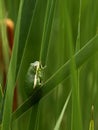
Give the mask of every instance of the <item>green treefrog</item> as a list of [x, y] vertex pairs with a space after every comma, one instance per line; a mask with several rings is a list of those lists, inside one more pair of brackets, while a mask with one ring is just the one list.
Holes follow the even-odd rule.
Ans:
[[44, 67], [42, 67], [41, 63], [38, 61], [33, 62], [35, 63], [30, 63], [30, 65], [27, 72], [26, 77], [25, 84], [25, 88], [27, 95], [31, 95], [34, 89], [40, 87], [42, 83], [43, 72], [42, 71]]

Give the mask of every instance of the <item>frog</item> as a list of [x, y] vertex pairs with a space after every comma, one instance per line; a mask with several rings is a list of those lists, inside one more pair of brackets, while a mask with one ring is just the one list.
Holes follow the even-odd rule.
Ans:
[[36, 61], [32, 63], [31, 62], [29, 67], [30, 68], [28, 68], [25, 80], [25, 90], [27, 95], [31, 95], [33, 91], [37, 88], [41, 87], [42, 83], [43, 73], [43, 69], [46, 67], [42, 67], [41, 62], [37, 61]]

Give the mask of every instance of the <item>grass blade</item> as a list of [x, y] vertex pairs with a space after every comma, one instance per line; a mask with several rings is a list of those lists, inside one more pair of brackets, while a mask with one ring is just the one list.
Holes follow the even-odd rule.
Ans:
[[16, 75], [16, 66], [17, 52], [18, 46], [17, 42], [19, 34], [19, 27], [20, 23], [19, 25], [21, 14], [21, 10], [23, 2], [24, 1], [21, 1], [19, 13], [20, 14], [18, 18], [18, 22], [16, 34], [17, 40], [15, 41], [16, 43], [14, 45], [13, 51], [13, 55], [12, 55], [10, 64], [8, 74], [7, 85], [5, 97], [4, 106], [3, 118], [2, 123], [2, 130], [10, 130], [11, 128], [11, 120], [12, 108], [13, 96], [15, 83]]
[[3, 112], [2, 108], [3, 104], [3, 96], [2, 87], [0, 83], [0, 125], [2, 122], [2, 113], [3, 115], [2, 111]]
[[38, 107], [39, 109], [39, 103], [37, 104], [35, 104], [32, 109], [31, 112], [29, 123], [28, 128], [28, 130], [36, 130], [36, 126], [38, 126], [37, 122], [38, 116], [39, 118], [38, 111], [39, 113]]
[[[24, 51], [24, 50], [26, 46], [27, 41], [26, 43], [29, 34], [30, 32], [32, 21], [32, 19], [34, 15], [36, 3], [37, 0], [29, 0], [31, 1], [28, 0], [23, 2], [23, 6], [21, 14], [20, 25], [20, 29], [18, 41], [19, 46], [18, 47], [17, 62], [17, 71], [19, 69], [22, 61], [21, 59], [24, 57], [22, 57], [24, 54], [23, 55]], [[31, 8], [31, 12], [30, 10]], [[28, 20], [27, 18], [28, 16]]]
[[[71, 66], [71, 78], [72, 94], [72, 110], [71, 125], [71, 130], [78, 129], [82, 130], [83, 129], [82, 126], [81, 109], [80, 111], [80, 93], [79, 89], [80, 90], [79, 75], [79, 68], [77, 71], [76, 68], [75, 59], [73, 57], [74, 52], [73, 51], [73, 47], [71, 42], [70, 44], [70, 49], [71, 63], [70, 68]], [[80, 20], [81, 16], [81, 0], [80, 1], [79, 13], [78, 26], [78, 32], [76, 42], [76, 52], [79, 51], [80, 47], [80, 22], [81, 18]]]
[[70, 92], [67, 98], [63, 108], [57, 121], [55, 126], [54, 130], [59, 130], [62, 119], [64, 115], [64, 113], [66, 109], [71, 96], [71, 92]]
[[43, 33], [41, 46], [40, 55], [40, 60], [43, 66], [45, 66], [46, 63], [47, 55], [49, 44], [50, 37], [51, 31], [53, 20], [54, 12], [55, 8], [56, 0], [48, 1], [50, 0], [48, 0], [47, 5], [46, 13], [44, 25]]
[[9, 45], [8, 47], [9, 43], [8, 45], [7, 32], [6, 34], [7, 31], [6, 30], [5, 17], [5, 10], [3, 9], [5, 9], [4, 5], [4, 1], [0, 0], [0, 31], [2, 38], [2, 43], [1, 42], [0, 44], [2, 44], [2, 50], [4, 59], [5, 67], [6, 73], [8, 71], [9, 61]]
[[93, 118], [94, 106], [92, 106], [91, 112], [92, 118], [91, 116], [92, 119], [90, 121], [89, 130], [94, 130], [94, 119]]
[[11, 18], [14, 22], [16, 24], [18, 12], [19, 8], [20, 0], [14, 0], [14, 3], [13, 0], [4, 0], [4, 1], [6, 8], [6, 12], [9, 18]]

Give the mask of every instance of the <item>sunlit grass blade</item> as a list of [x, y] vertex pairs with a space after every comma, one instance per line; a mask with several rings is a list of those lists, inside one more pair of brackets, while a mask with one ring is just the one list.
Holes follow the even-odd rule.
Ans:
[[94, 120], [92, 120], [90, 121], [89, 130], [94, 130]]
[[94, 106], [92, 106], [91, 111], [91, 118], [89, 126], [89, 130], [94, 130], [94, 121], [93, 117], [94, 111]]
[[71, 96], [71, 92], [70, 92], [66, 100], [62, 110], [58, 119], [54, 128], [54, 130], [59, 130], [60, 128], [61, 123], [66, 109], [69, 102]]
[[[13, 113], [13, 120], [16, 120], [18, 118], [33, 105], [38, 102], [41, 98], [45, 96], [56, 87], [59, 83], [65, 79], [67, 79], [70, 75], [70, 62], [71, 64], [70, 60], [66, 63], [56, 72], [44, 83], [42, 87], [37, 90], [37, 91], [32, 94], [32, 96], [27, 99], [16, 111], [16, 112]], [[90, 40], [84, 47], [79, 50], [79, 52], [77, 52], [74, 56], [76, 64], [76, 68], [78, 68], [88, 59], [98, 51], [98, 36], [96, 36]]]

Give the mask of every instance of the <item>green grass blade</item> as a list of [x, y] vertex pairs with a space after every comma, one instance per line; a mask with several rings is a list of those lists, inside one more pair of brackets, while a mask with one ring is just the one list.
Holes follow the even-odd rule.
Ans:
[[[49, 92], [58, 84], [63, 80], [69, 76], [70, 72], [70, 66], [69, 68], [70, 64], [70, 60], [68, 60], [63, 66], [48, 79], [43, 86], [45, 87], [41, 88], [41, 89], [44, 95], [45, 94]], [[98, 45], [97, 43], [98, 39], [98, 35], [97, 35], [91, 39], [86, 45], [77, 52], [74, 56], [76, 64], [76, 68], [79, 68], [84, 62], [98, 51]]]
[[[33, 105], [38, 102], [41, 98], [45, 96], [51, 91], [62, 81], [67, 78], [68, 78], [68, 77], [70, 74], [70, 60], [62, 66], [54, 75], [51, 76], [43, 86], [44, 87], [39, 88], [39, 90], [38, 90], [32, 94], [32, 96], [27, 99], [16, 111], [16, 112], [13, 113], [13, 120], [17, 119], [18, 118]], [[76, 53], [74, 57], [76, 62], [76, 68], [78, 68], [88, 59], [98, 51], [98, 36], [96, 36], [90, 40], [87, 44]]]
[[94, 106], [92, 106], [91, 112], [91, 116], [92, 116], [90, 121], [89, 130], [94, 130], [94, 121], [93, 117], [94, 111]]
[[53, 1], [48, 0], [47, 5], [47, 7], [46, 12], [44, 25], [43, 32], [42, 40], [41, 45], [40, 56], [40, 60], [42, 64], [42, 66], [45, 66], [47, 57], [47, 54], [49, 46], [50, 36], [52, 27], [54, 12], [55, 8], [56, 0], [51, 0]]
[[30, 119], [29, 122], [28, 126], [28, 130], [36, 130], [36, 126], [38, 126], [37, 120], [39, 117], [39, 113], [38, 115], [39, 111], [39, 108], [38, 110], [39, 106], [39, 103], [38, 103], [34, 105], [31, 111]]
[[91, 120], [90, 123], [89, 130], [94, 130], [94, 120]]
[[82, 6], [81, 8], [82, 4], [82, 0], [80, 0], [79, 15], [78, 24], [78, 29], [76, 42], [76, 52], [79, 51], [80, 47], [80, 29], [81, 17], [81, 10]]
[[3, 93], [1, 83], [0, 86], [0, 102], [2, 98], [3, 97]]
[[[8, 43], [7, 34], [5, 20], [5, 10], [3, 9], [5, 9], [4, 5], [4, 1], [0, 0], [0, 31], [2, 38], [1, 37], [2, 41], [2, 49], [4, 60], [6, 73], [8, 71], [9, 61], [9, 45], [8, 47], [9, 44]], [[1, 43], [0, 42], [0, 44], [1, 44]]]
[[[73, 57], [73, 47], [71, 42], [69, 46], [70, 46], [71, 63], [71, 74], [72, 72], [71, 76], [71, 80], [72, 92], [72, 110], [71, 125], [71, 130], [78, 129], [82, 130], [83, 129], [82, 126], [81, 109], [80, 108], [80, 93], [79, 89], [80, 90], [79, 76], [80, 72], [79, 74], [79, 68], [77, 71], [76, 68], [75, 59]], [[76, 42], [76, 52], [79, 51], [80, 47], [80, 28], [81, 12], [81, 0], [80, 1], [79, 13], [78, 26], [78, 30]]]
[[16, 75], [16, 67], [17, 55], [18, 43], [17, 45], [18, 41], [17, 43], [18, 40], [20, 23], [21, 11], [22, 6], [23, 2], [22, 0], [20, 6], [20, 7], [18, 20], [16, 33], [15, 38], [18, 39], [14, 41], [16, 42], [14, 45], [13, 51], [10, 64], [8, 74], [7, 85], [5, 98], [4, 105], [3, 115], [2, 126], [2, 130], [10, 130], [11, 128], [11, 120], [12, 108], [13, 96], [15, 83]]
[[60, 129], [60, 125], [64, 115], [66, 109], [71, 96], [71, 92], [70, 92], [66, 100], [62, 110], [58, 119], [55, 126], [54, 130], [59, 130]]
[[2, 108], [3, 104], [3, 96], [2, 87], [0, 83], [0, 125], [2, 121], [2, 110], [3, 106]]
[[14, 3], [13, 0], [4, 0], [4, 1], [6, 8], [6, 15], [14, 21], [14, 22], [16, 26], [17, 17], [19, 8], [20, 0], [14, 0]]
[[89, 130], [94, 130], [94, 120], [91, 120], [90, 123]]
[[[37, 0], [31, 0], [33, 1], [26, 0], [28, 1], [24, 1], [21, 14], [20, 25], [20, 29], [18, 41], [19, 47], [18, 48], [17, 63], [17, 71], [19, 69], [22, 61], [21, 59], [24, 57], [22, 57], [24, 54], [23, 55], [24, 51], [24, 50], [26, 46], [26, 42], [29, 34], [30, 32], [32, 21], [32, 19], [34, 15], [36, 4]], [[30, 10], [31, 8], [31, 12]], [[28, 16], [28, 20], [27, 18]]]
[[75, 130], [76, 129], [82, 130], [82, 124], [81, 117], [80, 106], [79, 102], [80, 104], [79, 95], [80, 97], [79, 93], [78, 82], [77, 78], [78, 80], [77, 76], [76, 65], [74, 57], [72, 56], [74, 55], [73, 51], [74, 53], [73, 49], [73, 45], [71, 41], [70, 40], [69, 44], [70, 59], [71, 59], [70, 65], [71, 79], [72, 93], [72, 110], [71, 125], [71, 130]]

